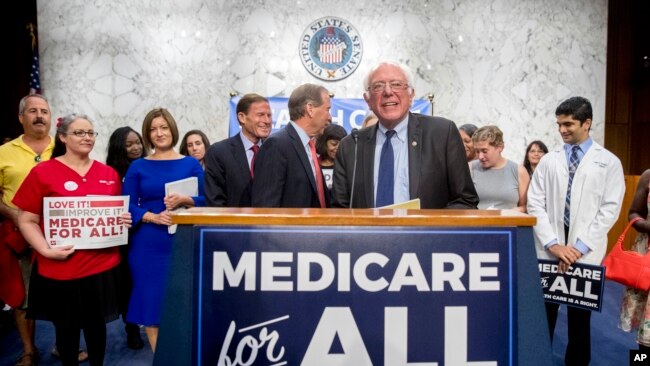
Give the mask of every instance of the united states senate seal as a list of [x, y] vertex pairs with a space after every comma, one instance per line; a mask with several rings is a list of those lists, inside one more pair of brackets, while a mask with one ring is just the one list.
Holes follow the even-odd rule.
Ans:
[[336, 81], [346, 78], [356, 70], [360, 63], [363, 52], [362, 40], [357, 30], [346, 20], [336, 17], [328, 16], [316, 20], [309, 25], [300, 37], [299, 52], [302, 63], [308, 72], [317, 78], [327, 81]]

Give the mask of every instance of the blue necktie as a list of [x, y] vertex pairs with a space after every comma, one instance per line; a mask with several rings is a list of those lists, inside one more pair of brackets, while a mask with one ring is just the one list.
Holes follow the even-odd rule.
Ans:
[[568, 165], [569, 171], [569, 176], [567, 192], [565, 203], [564, 218], [564, 223], [565, 227], [569, 227], [570, 219], [570, 210], [571, 194], [572, 182], [576, 171], [580, 162], [578, 151], [580, 151], [580, 147], [577, 145], [573, 145]]
[[393, 204], [394, 202], [394, 156], [391, 138], [397, 133], [393, 130], [389, 130], [385, 132], [386, 138], [381, 150], [378, 174], [377, 194], [375, 207], [380, 207]]

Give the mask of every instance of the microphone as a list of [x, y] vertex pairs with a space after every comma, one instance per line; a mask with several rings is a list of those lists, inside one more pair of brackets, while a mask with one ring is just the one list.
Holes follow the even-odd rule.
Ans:
[[353, 139], [355, 144], [354, 155], [353, 172], [351, 186], [350, 200], [349, 204], [349, 208], [352, 208], [352, 204], [354, 196], [354, 190], [356, 175], [357, 157], [358, 147], [358, 143], [357, 145], [358, 140], [359, 130], [355, 128], [351, 130], [351, 135]]
[[355, 146], [358, 140], [359, 130], [356, 128], [355, 128], [351, 130], [351, 135], [355, 142]]

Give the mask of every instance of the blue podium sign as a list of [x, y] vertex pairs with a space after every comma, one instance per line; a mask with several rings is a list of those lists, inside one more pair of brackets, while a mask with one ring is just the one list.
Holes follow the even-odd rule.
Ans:
[[516, 228], [351, 227], [287, 227], [195, 226], [194, 231], [194, 315], [192, 365], [406, 365], [462, 365], [478, 362], [482, 365], [515, 365], [517, 360], [516, 281], [513, 268], [516, 255]]

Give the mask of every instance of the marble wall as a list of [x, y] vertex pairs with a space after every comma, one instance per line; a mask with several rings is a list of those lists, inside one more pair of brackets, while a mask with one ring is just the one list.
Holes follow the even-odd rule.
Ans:
[[[553, 148], [562, 144], [555, 126], [554, 109], [564, 99], [578, 94], [589, 98], [594, 106], [593, 137], [602, 144], [604, 138], [607, 0], [478, 0], [332, 1], [198, 0], [93, 0], [38, 0], [38, 15], [42, 86], [56, 116], [78, 111], [94, 117], [99, 133], [94, 157], [103, 161], [109, 134], [118, 126], [129, 125], [138, 130], [147, 111], [158, 106], [169, 108], [180, 124], [182, 134], [193, 128], [203, 129], [213, 142], [227, 137], [229, 92], [255, 92], [268, 96], [288, 96], [294, 87], [305, 82], [323, 83], [338, 98], [361, 98], [363, 91], [363, 78], [372, 64], [383, 59], [402, 61], [412, 68], [416, 76], [415, 89], [418, 99], [434, 93], [434, 114], [453, 119], [456, 123], [497, 124], [504, 130], [507, 157], [521, 162], [527, 141], [540, 138]], [[301, 63], [298, 49], [300, 37], [311, 22], [326, 15], [344, 18], [357, 29], [363, 41], [363, 58], [355, 73], [339, 82], [324, 82], [310, 75]]]

